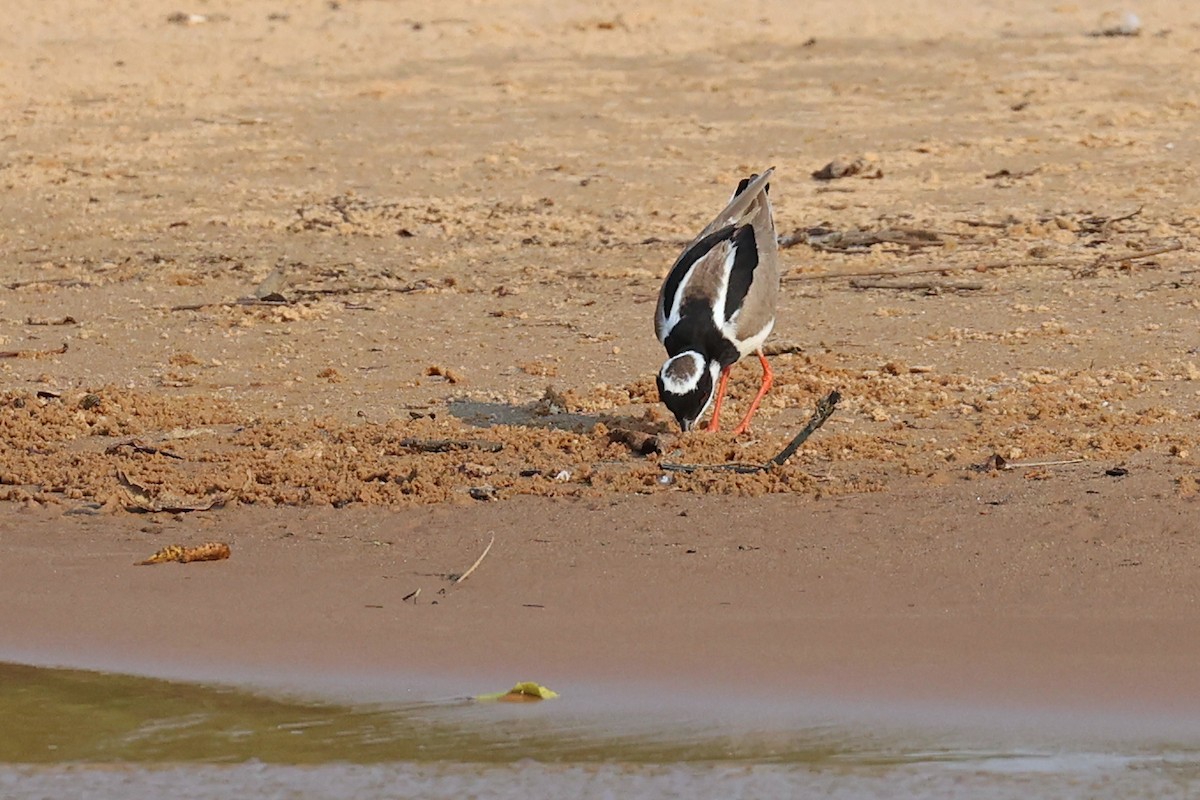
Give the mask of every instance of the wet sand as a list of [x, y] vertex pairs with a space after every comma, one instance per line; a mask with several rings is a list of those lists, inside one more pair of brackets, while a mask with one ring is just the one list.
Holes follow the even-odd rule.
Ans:
[[[1200, 711], [1193, 631], [1200, 620], [1193, 589], [1198, 554], [1186, 512], [1164, 510], [1153, 495], [1154, 477], [1116, 479], [1083, 471], [1076, 479], [1095, 495], [1064, 496], [1013, 474], [941, 487], [823, 500], [774, 496], [743, 504], [678, 494], [587, 501], [519, 498], [507, 503], [405, 510], [245, 509], [159, 521], [127, 516], [123, 529], [106, 516], [67, 518], [40, 510], [6, 513], [0, 581], [0, 652], [33, 661], [274, 686], [373, 686], [411, 699], [412, 690], [453, 695], [532, 678], [568, 691], [573, 686], [730, 692], [752, 703], [779, 698], [1019, 710], [1166, 715], [1195, 720]], [[234, 556], [227, 562], [133, 566], [168, 541], [230, 541]], [[451, 582], [477, 558], [493, 532], [497, 541], [466, 581]], [[945, 525], [946, 508], [958, 508], [958, 524]], [[1079, 514], [1060, 513], [1071, 502]]]
[[[1082, 6], [1020, 2], [1003, 11], [981, 6], [761, 3], [752, 14], [709, 1], [624, 13], [590, 4], [481, 8], [469, 3], [203, 3], [203, 19], [171, 20], [178, 7], [144, 0], [87, 15], [63, 0], [16, 3], [2, 41], [0, 294], [0, 658], [208, 678], [427, 675], [489, 680], [598, 681], [824, 695], [1195, 715], [1200, 422], [1195, 252], [1200, 225], [1195, 124], [1200, 98], [1186, 82], [1200, 39], [1198, 12], [1167, 3], [1141, 3], [1141, 36], [1094, 36], [1115, 21]], [[748, 436], [675, 436], [652, 383], [661, 355], [649, 323], [661, 274], [744, 174], [770, 164], [778, 229], [803, 234], [782, 253], [786, 272], [773, 358], [778, 382]], [[785, 467], [749, 476], [704, 472], [662, 483], [662, 462], [763, 461], [779, 451], [831, 389], [845, 396], [836, 414]], [[133, 567], [163, 544], [229, 541], [228, 562]], [[662, 436], [663, 453], [640, 455], [611, 434], [617, 428]], [[863, 159], [863, 173], [829, 182], [810, 177], [830, 160]], [[738, 367], [731, 388], [735, 411], [757, 386], [756, 366]], [[449, 583], [478, 557], [494, 531], [496, 544], [467, 582]], [[852, 246], [829, 232], [876, 239]]]

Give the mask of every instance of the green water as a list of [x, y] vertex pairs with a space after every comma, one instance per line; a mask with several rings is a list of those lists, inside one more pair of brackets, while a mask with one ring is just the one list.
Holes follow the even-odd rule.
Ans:
[[344, 762], [363, 764], [402, 761], [508, 762], [528, 758], [551, 762], [591, 762], [613, 760], [642, 763], [707, 761], [728, 759], [820, 763], [849, 753], [827, 733], [809, 731], [809, 737], [786, 743], [765, 735], [724, 736], [710, 730], [649, 730], [635, 723], [618, 732], [605, 723], [570, 713], [553, 713], [560, 699], [533, 704], [477, 703], [467, 699], [393, 706], [355, 705], [272, 697], [237, 689], [96, 672], [0, 664], [0, 719], [10, 722], [0, 727], [0, 763], [48, 764], [69, 762], [208, 763], [255, 761], [299, 765]]
[[300, 800], [497, 797], [847, 797], [1098, 798], [1200, 798], [1200, 737], [1141, 733], [1116, 740], [1041, 735], [1028, 729], [980, 730], [945, 724], [875, 726], [852, 720], [815, 719], [805, 710], [764, 720], [756, 712], [734, 718], [705, 714], [663, 715], [640, 700], [613, 711], [579, 687], [565, 687], [563, 699], [531, 704], [479, 703], [463, 699], [401, 704], [353, 704], [267, 694], [242, 689], [93, 672], [0, 663], [0, 796], [6, 800], [183, 798], [276, 797]]

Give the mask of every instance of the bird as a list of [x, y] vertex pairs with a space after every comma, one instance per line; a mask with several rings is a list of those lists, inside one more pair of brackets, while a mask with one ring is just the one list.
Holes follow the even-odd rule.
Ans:
[[773, 382], [773, 373], [761, 347], [774, 327], [780, 280], [777, 240], [768, 192], [774, 167], [741, 180], [728, 203], [679, 256], [665, 278], [659, 294], [655, 316], [655, 333], [669, 355], [656, 377], [660, 397], [685, 432], [692, 430], [711, 404], [714, 410], [705, 431], [718, 431], [722, 400], [733, 364], [756, 352], [763, 371], [760, 389], [733, 434], [740, 435], [748, 430], [751, 420]]

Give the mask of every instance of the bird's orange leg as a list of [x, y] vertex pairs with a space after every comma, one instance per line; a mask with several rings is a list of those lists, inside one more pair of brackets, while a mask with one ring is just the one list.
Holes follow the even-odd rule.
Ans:
[[715, 399], [713, 412], [709, 424], [705, 427], [706, 432], [716, 432], [719, 428], [719, 415], [728, 380], [732, 365], [722, 369]]
[[733, 432], [735, 436], [744, 433], [749, 429], [750, 422], [759, 406], [761, 401], [773, 384], [773, 373], [767, 360], [761, 349], [758, 349], [757, 354], [763, 369], [762, 384], [747, 413]]

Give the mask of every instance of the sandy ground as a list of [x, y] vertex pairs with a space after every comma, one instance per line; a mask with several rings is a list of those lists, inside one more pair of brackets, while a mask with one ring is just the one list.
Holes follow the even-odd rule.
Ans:
[[[194, 8], [141, 0], [84, 14], [74, 3], [19, 1], [0, 35], [0, 432], [0, 658], [207, 664], [214, 675], [239, 669], [523, 671], [707, 683], [752, 678], [767, 685], [834, 690], [1200, 711], [1196, 514], [1200, 482], [1200, 289], [1193, 255], [1200, 229], [1196, 131], [1200, 94], [1189, 80], [1200, 43], [1200, 11], [1168, 1], [1139, 3], [1140, 36], [1094, 36], [1121, 22], [1120, 8], [1087, 4], [795, 3], [671, 3], [640, 11], [602, 3], [197, 2]], [[676, 435], [652, 384], [662, 353], [650, 326], [660, 276], [743, 175], [771, 164], [778, 230], [791, 237], [773, 357], [778, 382], [747, 437]], [[786, 466], [752, 475], [664, 473], [661, 463], [765, 462], [801, 428], [817, 399], [835, 388], [845, 397], [834, 416]], [[132, 567], [160, 545], [215, 540], [234, 545], [228, 563]], [[734, 371], [733, 414], [757, 386], [756, 365]], [[452, 588], [445, 576], [470, 565], [492, 533], [497, 544], [469, 581]], [[833, 181], [812, 178], [827, 162], [862, 160], [860, 173]], [[658, 435], [662, 453], [635, 453], [621, 431]]]

